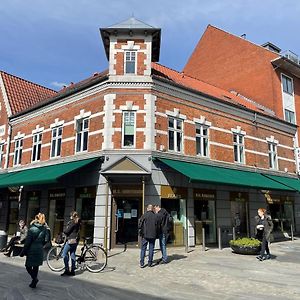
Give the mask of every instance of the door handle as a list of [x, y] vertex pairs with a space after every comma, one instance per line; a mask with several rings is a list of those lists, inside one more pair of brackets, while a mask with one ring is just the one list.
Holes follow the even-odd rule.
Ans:
[[119, 232], [118, 231], [118, 227], [119, 221], [118, 222], [119, 217], [118, 219], [118, 214], [115, 214], [116, 218], [116, 226], [115, 233]]

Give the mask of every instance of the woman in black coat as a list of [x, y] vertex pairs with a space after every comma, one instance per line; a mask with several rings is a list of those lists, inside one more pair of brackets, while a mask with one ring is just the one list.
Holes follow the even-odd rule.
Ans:
[[[256, 224], [255, 231], [257, 240], [258, 238], [261, 242], [261, 250], [260, 255], [256, 257], [261, 261], [271, 258], [270, 253], [269, 246], [270, 240], [270, 236], [273, 229], [273, 223], [271, 217], [271, 216], [266, 213], [266, 209], [262, 208], [258, 208], [258, 214], [255, 218]], [[266, 251], [266, 255], [265, 257], [265, 253]]]
[[[75, 274], [76, 260], [76, 251], [79, 240], [80, 223], [81, 223], [79, 218], [77, 212], [73, 211], [70, 216], [70, 220], [68, 223], [67, 227], [64, 232], [66, 236], [66, 240], [67, 240], [63, 250], [63, 255], [65, 267], [65, 271], [60, 275], [63, 276], [67, 275], [70, 276], [74, 276]], [[69, 254], [70, 252], [71, 260], [71, 272], [69, 269]]]

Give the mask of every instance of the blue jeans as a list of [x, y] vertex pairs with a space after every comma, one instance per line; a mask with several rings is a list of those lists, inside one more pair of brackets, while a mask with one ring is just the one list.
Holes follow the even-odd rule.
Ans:
[[68, 271], [69, 271], [69, 253], [70, 251], [71, 261], [71, 271], [75, 271], [76, 261], [76, 254], [75, 256], [76, 249], [78, 244], [70, 244], [66, 243], [63, 250], [63, 257], [65, 266], [65, 270]]
[[142, 238], [141, 247], [140, 264], [142, 267], [144, 264], [144, 262], [147, 246], [149, 242], [149, 252], [148, 261], [148, 265], [151, 265], [153, 261], [154, 250], [155, 240], [156, 239], [148, 239]]
[[167, 235], [162, 233], [162, 234], [159, 235], [159, 240], [160, 248], [162, 255], [162, 260], [165, 262], [167, 262], [167, 252], [166, 247], [167, 239]]

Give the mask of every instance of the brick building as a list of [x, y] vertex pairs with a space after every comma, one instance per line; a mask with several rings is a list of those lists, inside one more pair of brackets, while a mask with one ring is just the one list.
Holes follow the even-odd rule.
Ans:
[[[100, 30], [109, 63], [108, 71], [93, 74], [90, 78], [69, 86], [58, 92], [50, 94], [13, 113], [7, 115], [2, 124], [9, 127], [2, 139], [4, 145], [2, 171], [0, 175], [1, 228], [13, 233], [17, 218], [24, 218], [29, 222], [37, 211], [44, 212], [54, 235], [61, 231], [71, 210], [76, 209], [81, 216], [83, 223], [81, 236], [93, 235], [95, 242], [103, 242], [112, 248], [120, 244], [137, 245], [137, 223], [147, 203], [160, 204], [170, 212], [174, 219], [170, 243], [174, 245], [191, 245], [200, 244], [202, 240], [202, 228], [205, 228], [206, 242], [217, 243], [217, 227], [235, 228], [240, 235], [253, 235], [253, 219], [258, 207], [284, 200], [287, 213], [277, 232], [288, 231], [291, 224], [300, 231], [300, 218], [295, 213], [299, 200], [296, 192], [299, 188], [294, 155], [294, 138], [297, 128], [294, 124], [284, 121], [280, 115], [275, 115], [269, 106], [260, 104], [190, 76], [158, 64], [161, 30], [130, 17], [127, 21]], [[15, 99], [2, 89], [1, 107], [5, 102], [18, 103], [30, 99], [20, 94], [21, 99]]]

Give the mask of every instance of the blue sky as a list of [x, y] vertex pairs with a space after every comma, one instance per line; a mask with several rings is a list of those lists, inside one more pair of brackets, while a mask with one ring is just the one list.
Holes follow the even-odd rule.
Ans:
[[137, 0], [8, 0], [0, 0], [0, 69], [10, 73], [57, 90], [61, 85], [79, 81], [90, 76], [95, 72], [105, 70], [108, 66], [98, 28], [109, 26], [129, 18], [133, 15], [140, 20], [162, 29], [162, 35], [160, 63], [176, 70], [181, 71], [187, 60], [208, 24], [212, 24], [236, 35], [246, 34], [248, 40], [258, 44], [270, 41], [284, 50], [291, 50], [300, 55], [300, 1], [294, 0], [259, 0], [212, 0], [208, 1], [198, 0], [153, 0], [149, 1]]

